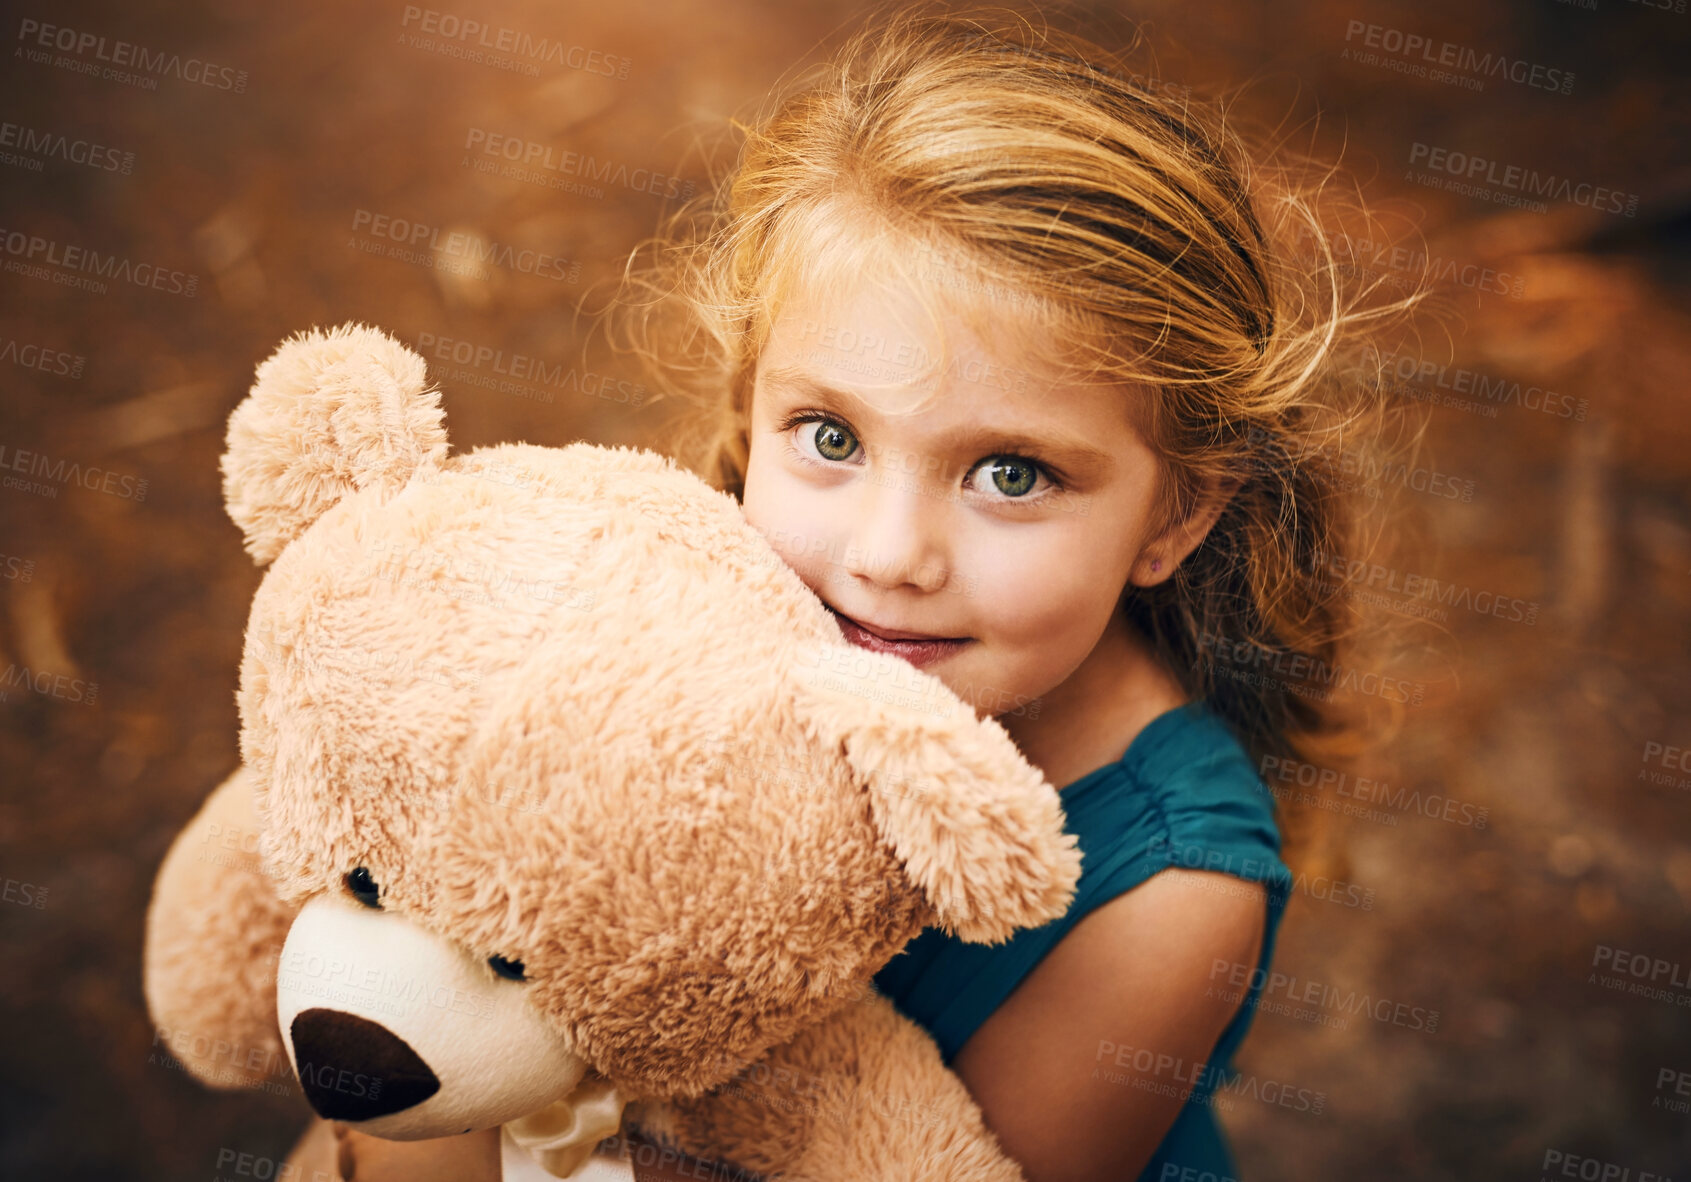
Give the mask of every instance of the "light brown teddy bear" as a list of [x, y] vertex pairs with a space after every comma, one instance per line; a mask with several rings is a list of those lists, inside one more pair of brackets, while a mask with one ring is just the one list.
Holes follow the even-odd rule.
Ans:
[[499, 1128], [504, 1177], [588, 1177], [619, 1128], [698, 1157], [793, 1181], [1020, 1179], [928, 1035], [872, 990], [871, 976], [928, 924], [986, 943], [1063, 914], [1080, 867], [1054, 791], [999, 727], [904, 661], [847, 646], [828, 611], [744, 518], [736, 502], [658, 454], [620, 447], [499, 445], [448, 458], [441, 406], [420, 358], [378, 330], [353, 324], [295, 336], [259, 366], [251, 393], [231, 416], [223, 468], [228, 509], [266, 573], [252, 605], [240, 675], [241, 769], [217, 789], [165, 858], [148, 915], [144, 990], [161, 1039], [196, 1077], [224, 1088], [297, 1077], [313, 1110], [345, 1128], [398, 1142]]

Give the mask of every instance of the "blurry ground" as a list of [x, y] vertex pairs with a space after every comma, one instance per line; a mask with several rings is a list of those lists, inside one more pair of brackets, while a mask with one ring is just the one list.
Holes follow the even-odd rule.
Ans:
[[[474, 169], [476, 134], [514, 135], [658, 172], [666, 189], [692, 133], [743, 107], [848, 13], [819, 5], [760, 3], [501, 4], [478, 18], [628, 60], [626, 79], [545, 63], [533, 74], [435, 53], [403, 5], [317, 2], [292, 6], [27, 4], [12, 15], [0, 121], [108, 149], [93, 166], [0, 143], [0, 228], [156, 265], [159, 285], [77, 290], [7, 247], [0, 276], [0, 440], [9, 466], [23, 450], [101, 471], [84, 486], [52, 478], [0, 489], [0, 664], [55, 675], [0, 701], [1, 993], [9, 1010], [0, 1051], [0, 1175], [10, 1178], [211, 1179], [223, 1154], [280, 1155], [305, 1119], [297, 1098], [212, 1094], [155, 1060], [139, 987], [141, 921], [152, 878], [171, 837], [236, 759], [234, 692], [243, 618], [258, 579], [221, 507], [216, 464], [225, 420], [262, 356], [297, 328], [366, 318], [414, 343], [443, 338], [581, 366], [581, 392], [478, 389], [493, 366], [436, 364], [457, 449], [503, 440], [640, 442], [655, 438], [663, 412], [617, 400], [632, 374], [583, 338], [567, 309], [656, 223], [662, 198], [624, 183], [573, 193]], [[1427, 343], [1441, 364], [1567, 398], [1558, 408], [1437, 406], [1428, 467], [1472, 486], [1471, 500], [1410, 495], [1425, 543], [1401, 568], [1468, 588], [1404, 675], [1427, 687], [1393, 747], [1361, 765], [1388, 792], [1351, 780], [1320, 798], [1374, 811], [1337, 819], [1331, 875], [1360, 887], [1366, 908], [1300, 892], [1285, 921], [1276, 967], [1299, 980], [1273, 990], [1238, 1063], [1252, 1085], [1224, 1113], [1252, 1182], [1330, 1178], [1494, 1179], [1691, 1173], [1691, 988], [1691, 758], [1691, 620], [1691, 442], [1686, 59], [1691, 13], [1626, 2], [1134, 4], [1127, 15], [1150, 19], [1162, 85], [1254, 83], [1245, 107], [1267, 117], [1320, 107], [1374, 196], [1415, 203], [1433, 255], [1447, 261], [1454, 344]], [[574, 283], [501, 269], [460, 277], [364, 252], [360, 211], [552, 250], [583, 265]], [[1482, 156], [1638, 197], [1632, 217], [1554, 200], [1543, 214], [1417, 183], [1416, 144]], [[32, 20], [212, 63], [212, 86], [166, 76], [153, 88], [76, 71], [100, 51], [41, 50]], [[1455, 82], [1416, 75], [1394, 32], [1574, 74], [1569, 95], [1458, 69]], [[1534, 622], [1483, 613], [1485, 594], [1537, 605]], [[1429, 379], [1405, 383], [1410, 400], [1440, 396]]]

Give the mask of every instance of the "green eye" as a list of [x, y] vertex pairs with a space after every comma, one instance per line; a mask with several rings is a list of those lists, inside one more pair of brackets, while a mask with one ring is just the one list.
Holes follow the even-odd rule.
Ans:
[[824, 420], [817, 427], [813, 436], [813, 442], [818, 452], [823, 458], [833, 461], [842, 461], [850, 457], [856, 449], [857, 443], [854, 436], [840, 424]]
[[987, 464], [994, 485], [1001, 493], [1011, 497], [1021, 497], [1033, 489], [1038, 477], [1037, 469], [1030, 463], [1015, 457], [993, 457]]

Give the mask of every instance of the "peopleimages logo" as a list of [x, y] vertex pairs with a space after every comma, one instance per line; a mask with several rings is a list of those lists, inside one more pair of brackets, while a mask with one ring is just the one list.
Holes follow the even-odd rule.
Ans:
[[6, 121], [0, 123], [0, 149], [16, 149], [16, 152], [0, 150], [0, 163], [13, 164], [34, 171], [41, 171], [45, 159], [54, 158], [99, 171], [115, 171], [127, 176], [132, 172], [135, 156], [132, 151], [124, 151], [81, 138], [74, 138], [61, 132], [37, 128]]
[[[1551, 174], [1541, 174], [1535, 169], [1500, 162], [1477, 154], [1454, 151], [1416, 141], [1410, 147], [1408, 162], [1445, 175], [1458, 183], [1452, 184], [1442, 178], [1410, 175], [1406, 179], [1492, 200], [1500, 200], [1494, 190], [1520, 199], [1499, 201], [1505, 204], [1527, 204], [1531, 198], [1568, 202], [1603, 212], [1635, 217], [1639, 199], [1637, 194]], [[1547, 211], [1541, 200], [1534, 208], [1539, 212]]]
[[196, 295], [199, 276], [150, 261], [135, 261], [75, 243], [65, 243], [39, 235], [16, 230], [0, 229], [0, 253], [9, 256], [2, 267], [5, 271], [104, 294], [108, 288], [101, 280], [111, 280], [191, 298]]
[[358, 208], [354, 213], [351, 228], [354, 235], [365, 235], [364, 242], [355, 237], [348, 243], [363, 250], [442, 270], [459, 269], [485, 279], [487, 263], [510, 271], [573, 284], [580, 276], [580, 262], [557, 254], [521, 248], [461, 231], [451, 231], [430, 223]]
[[[500, 174], [522, 180], [549, 182], [580, 177], [595, 183], [666, 198], [690, 199], [697, 191], [695, 183], [639, 166], [631, 168], [626, 162], [599, 158], [555, 145], [474, 127], [468, 128], [463, 149], [489, 159], [478, 160], [464, 159], [479, 171], [500, 170]], [[584, 195], [602, 199], [605, 190], [578, 185]]]
[[[1382, 65], [1388, 69], [1472, 90], [1484, 90], [1486, 78], [1507, 81], [1533, 89], [1568, 95], [1573, 90], [1574, 72], [1467, 46], [1439, 40], [1395, 28], [1353, 19], [1348, 22], [1342, 57], [1366, 65]], [[1380, 50], [1388, 57], [1383, 61], [1378, 53], [1363, 53], [1363, 49]]]
[[1369, 560], [1349, 558], [1317, 549], [1313, 554], [1314, 572], [1328, 576], [1335, 582], [1322, 588], [1328, 590], [1355, 585], [1367, 590], [1376, 589], [1418, 600], [1461, 608], [1480, 614], [1530, 625], [1536, 623], [1541, 604], [1537, 602], [1487, 590], [1479, 590], [1420, 573], [1400, 571]]
[[1512, 404], [1554, 417], [1585, 421], [1589, 407], [1588, 400], [1548, 390], [1537, 385], [1489, 375], [1483, 372], [1413, 355], [1390, 353], [1381, 358], [1382, 381], [1394, 380], [1459, 395], [1472, 395], [1483, 403], [1494, 418], [1496, 406]]
[[[1393, 787], [1383, 779], [1358, 775], [1285, 757], [1264, 755], [1259, 764], [1260, 785], [1279, 801], [1291, 796], [1290, 787], [1312, 789], [1309, 793], [1296, 793], [1298, 803], [1320, 808], [1329, 795], [1340, 802], [1345, 815], [1381, 812], [1364, 807], [1373, 804], [1479, 830], [1488, 828], [1489, 806], [1475, 806], [1440, 793], [1427, 793], [1401, 786]], [[1391, 825], [1397, 823], [1395, 814], [1383, 814]], [[1364, 819], [1380, 821], [1380, 816], [1369, 816]], [[1343, 802], [1359, 802], [1356, 806]]]
[[50, 375], [78, 379], [82, 376], [86, 363], [85, 357], [33, 343], [0, 337], [0, 363], [8, 363]]
[[[159, 77], [174, 77], [181, 81], [234, 93], [245, 92], [249, 72], [194, 57], [154, 50], [128, 41], [108, 38], [100, 34], [46, 23], [25, 17], [20, 22], [17, 40], [28, 47], [18, 50], [27, 60], [96, 75], [145, 89], [157, 89]], [[52, 50], [60, 51], [60, 57], [52, 58]], [[82, 60], [91, 54], [93, 61]]]
[[643, 403], [648, 391], [644, 385], [611, 375], [582, 369], [561, 362], [551, 363], [543, 359], [471, 341], [424, 331], [415, 335], [416, 348], [429, 360], [459, 366], [442, 375], [449, 380], [547, 403], [553, 402], [557, 390], [592, 396], [637, 407]]
[[[1524, 293], [1524, 276], [1478, 263], [1436, 255], [1392, 241], [1377, 241], [1364, 237], [1354, 237], [1341, 231], [1323, 233], [1304, 225], [1296, 230], [1297, 257], [1307, 264], [1326, 265], [1330, 260], [1343, 274], [1366, 280], [1381, 279], [1402, 290], [1414, 290], [1422, 279], [1469, 288], [1474, 291], [1520, 299]], [[1322, 243], [1322, 249], [1317, 249], [1313, 243]]]
[[532, 77], [538, 73], [534, 63], [549, 64], [620, 80], [628, 78], [631, 62], [629, 58], [547, 37], [536, 38], [527, 32], [502, 26], [492, 27], [476, 19], [408, 4], [403, 11], [401, 41], [411, 46], [507, 69], [515, 68]]
[[148, 489], [148, 479], [62, 458], [56, 459], [42, 452], [19, 448], [14, 444], [0, 443], [0, 473], [18, 472], [20, 477], [4, 476], [0, 485], [51, 497], [57, 497], [57, 487], [75, 484], [90, 490], [139, 502], [145, 501]]

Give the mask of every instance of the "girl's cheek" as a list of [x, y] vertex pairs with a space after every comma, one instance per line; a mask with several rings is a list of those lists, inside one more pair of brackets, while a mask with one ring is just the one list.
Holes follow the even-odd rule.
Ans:
[[833, 548], [829, 533], [830, 516], [827, 501], [804, 483], [777, 469], [760, 471], [755, 478], [748, 477], [744, 509], [748, 521], [763, 534], [784, 561], [815, 591], [824, 580], [829, 554]]
[[970, 597], [972, 612], [1006, 644], [1061, 645], [1068, 635], [1082, 636], [1111, 610], [1121, 582], [1107, 570], [1098, 540], [1056, 533], [1039, 540], [1022, 531], [1018, 542], [997, 533], [968, 547], [956, 572]]

